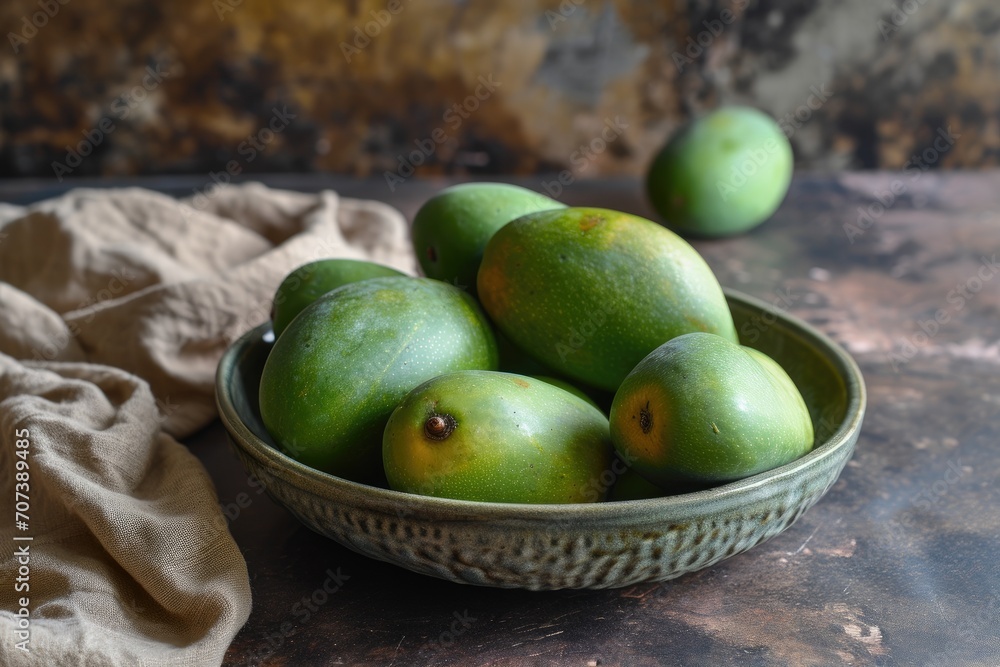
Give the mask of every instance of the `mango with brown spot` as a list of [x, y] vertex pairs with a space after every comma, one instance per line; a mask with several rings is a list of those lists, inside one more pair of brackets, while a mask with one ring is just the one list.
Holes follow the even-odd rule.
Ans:
[[601, 208], [570, 208], [526, 214], [499, 229], [487, 245], [478, 276], [478, 293], [482, 304], [499, 329], [518, 347], [565, 376], [613, 392], [631, 369], [652, 350], [674, 337], [695, 331], [715, 333], [735, 342], [737, 338], [733, 321], [720, 285], [708, 265], [688, 243], [666, 228], [637, 216]]
[[603, 413], [583, 399], [543, 381], [521, 375], [488, 371], [457, 371], [434, 378], [411, 391], [392, 414], [385, 429], [382, 449], [386, 477], [392, 489], [416, 494], [473, 501], [542, 504], [595, 502], [603, 499], [602, 475], [607, 475], [613, 459], [608, 422]]
[[813, 425], [802, 395], [783, 368], [763, 353], [709, 333], [691, 333], [672, 339], [645, 357], [625, 379], [616, 393], [610, 415], [611, 433], [617, 451], [641, 476], [667, 490], [681, 482], [720, 483], [740, 479], [786, 464], [811, 451], [814, 439]]
[[259, 401], [262, 423], [280, 448], [303, 464], [353, 481], [377, 484], [382, 482], [381, 444], [385, 424], [396, 405], [418, 384], [446, 372], [468, 369], [496, 369], [497, 349], [489, 323], [472, 297], [452, 285], [426, 278], [400, 276], [373, 278], [344, 285], [316, 299], [293, 319], [271, 349], [261, 375]]

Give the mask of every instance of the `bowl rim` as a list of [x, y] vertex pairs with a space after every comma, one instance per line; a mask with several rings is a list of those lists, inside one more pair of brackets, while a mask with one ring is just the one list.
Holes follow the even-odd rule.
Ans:
[[805, 321], [762, 300], [729, 288], [723, 288], [727, 300], [741, 302], [749, 307], [774, 313], [791, 334], [814, 343], [844, 382], [847, 396], [846, 411], [837, 428], [822, 442], [805, 455], [787, 464], [743, 479], [698, 491], [648, 499], [586, 503], [546, 504], [504, 503], [461, 500], [418, 495], [354, 482], [310, 467], [297, 461], [259, 438], [241, 419], [229, 393], [229, 380], [238, 361], [252, 346], [259, 343], [271, 328], [270, 322], [265, 322], [248, 331], [230, 345], [221, 357], [216, 373], [216, 401], [220, 417], [234, 444], [267, 468], [274, 475], [301, 488], [323, 489], [319, 495], [363, 496], [368, 507], [392, 513], [405, 503], [409, 517], [425, 513], [449, 516], [457, 520], [476, 519], [521, 519], [527, 521], [549, 520], [558, 517], [562, 520], [612, 520], [626, 514], [671, 514], [692, 506], [714, 505], [751, 492], [775, 481], [793, 478], [809, 468], [816, 467], [845, 447], [854, 446], [865, 413], [867, 398], [865, 383], [858, 364], [840, 345]]

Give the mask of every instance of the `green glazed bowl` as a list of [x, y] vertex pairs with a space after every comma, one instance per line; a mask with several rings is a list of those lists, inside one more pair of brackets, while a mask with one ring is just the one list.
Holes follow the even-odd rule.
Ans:
[[727, 290], [727, 296], [742, 342], [770, 355], [787, 371], [800, 390], [815, 422], [816, 446], [810, 453], [782, 467], [708, 490], [646, 500], [566, 505], [534, 505], [485, 503], [418, 496], [355, 483], [307, 467], [278, 450], [262, 425], [257, 402], [260, 374], [271, 345], [270, 323], [251, 330], [226, 351], [217, 370], [216, 390], [221, 419], [240, 458], [271, 495], [309, 528], [355, 551], [424, 574], [461, 583], [538, 590], [569, 588], [608, 588], [670, 579], [708, 566], [749, 549], [788, 528], [832, 486], [854, 450], [866, 406], [865, 386], [858, 367], [844, 350], [809, 325], [758, 300]]

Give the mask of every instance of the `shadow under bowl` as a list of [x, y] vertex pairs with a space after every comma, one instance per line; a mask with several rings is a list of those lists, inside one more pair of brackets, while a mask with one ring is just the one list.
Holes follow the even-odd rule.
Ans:
[[220, 361], [216, 381], [217, 402], [224, 427], [246, 469], [260, 480], [271, 497], [313, 530], [357, 552], [417, 572], [460, 583], [537, 590], [616, 587], [667, 580], [711, 565], [751, 548], [788, 528], [833, 485], [855, 448], [866, 406], [865, 384], [857, 365], [841, 347], [806, 323], [763, 302], [731, 290], [725, 291], [742, 343], [768, 354], [786, 370], [801, 392], [812, 417], [816, 434], [815, 449], [794, 462], [751, 477], [698, 492], [652, 499], [588, 504], [548, 505], [485, 503], [419, 496], [352, 482], [303, 465], [278, 450], [261, 422], [257, 397], [261, 372], [271, 346], [270, 323], [252, 329], [229, 348]]

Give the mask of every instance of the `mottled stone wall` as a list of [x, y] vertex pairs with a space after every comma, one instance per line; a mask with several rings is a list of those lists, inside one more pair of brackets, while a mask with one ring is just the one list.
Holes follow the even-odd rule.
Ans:
[[924, 151], [932, 168], [996, 166], [1000, 152], [1000, 7], [995, 0], [722, 0], [659, 2], [579, 0], [382, 0], [266, 2], [262, 0], [176, 0], [154, 3], [131, 0], [5, 0], [0, 10], [0, 176], [62, 176], [202, 172], [230, 167], [233, 172], [326, 170], [354, 174], [464, 173], [531, 172], [570, 168], [579, 175], [640, 174], [663, 139], [684, 119], [724, 102], [761, 106], [783, 122], [802, 168], [899, 168]]

